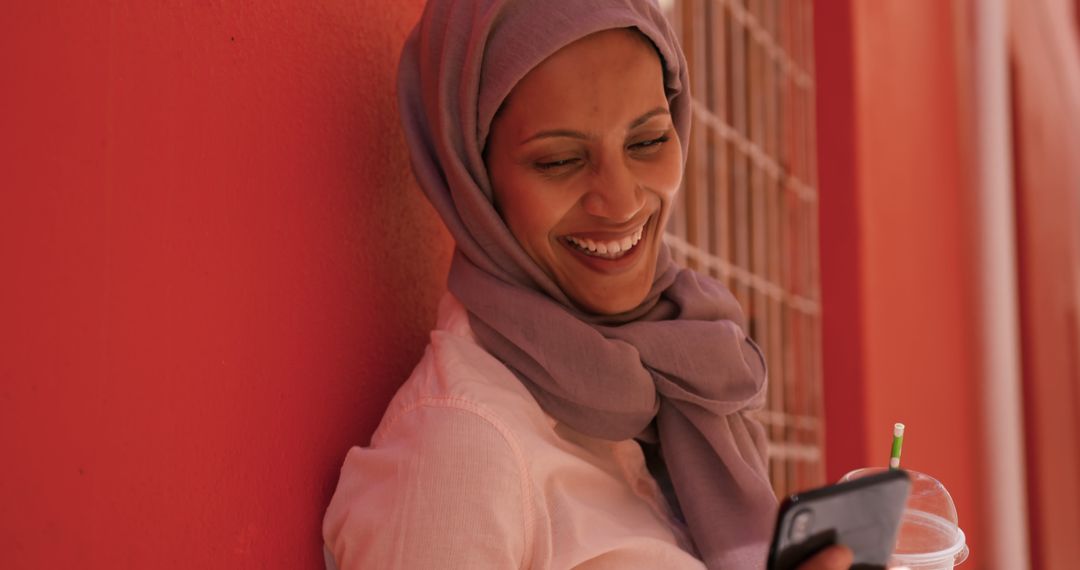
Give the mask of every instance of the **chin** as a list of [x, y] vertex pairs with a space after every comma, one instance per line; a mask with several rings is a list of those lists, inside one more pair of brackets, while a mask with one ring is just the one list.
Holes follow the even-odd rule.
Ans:
[[573, 296], [573, 299], [579, 307], [594, 314], [609, 315], [614, 315], [630, 311], [639, 306], [649, 292], [646, 290], [634, 295], [621, 294], [617, 297], [594, 295]]
[[649, 294], [655, 274], [655, 260], [649, 267], [638, 267], [636, 271], [618, 276], [600, 277], [590, 274], [564, 274], [557, 281], [562, 289], [578, 308], [593, 314], [604, 315], [615, 315], [636, 309]]
[[594, 314], [610, 316], [625, 312], [633, 308], [632, 306], [625, 306], [621, 304], [613, 304], [608, 302], [598, 303], [586, 303], [578, 302], [578, 305], [583, 309]]

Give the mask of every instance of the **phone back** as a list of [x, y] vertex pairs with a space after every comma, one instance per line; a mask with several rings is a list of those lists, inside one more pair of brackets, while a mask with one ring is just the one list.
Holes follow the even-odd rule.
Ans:
[[773, 570], [793, 569], [816, 552], [833, 544], [842, 544], [851, 548], [855, 555], [853, 568], [884, 568], [893, 550], [903, 511], [910, 489], [910, 481], [905, 471], [894, 470], [790, 496], [782, 505], [770, 553], [769, 568]]

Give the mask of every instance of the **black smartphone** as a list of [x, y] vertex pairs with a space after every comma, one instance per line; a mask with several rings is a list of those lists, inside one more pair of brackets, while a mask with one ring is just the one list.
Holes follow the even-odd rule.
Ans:
[[821, 550], [834, 544], [844, 544], [854, 552], [853, 568], [862, 569], [885, 568], [894, 548], [903, 512], [911, 487], [910, 479], [904, 470], [894, 469], [789, 496], [781, 504], [769, 554], [768, 570], [785, 570], [794, 569]]

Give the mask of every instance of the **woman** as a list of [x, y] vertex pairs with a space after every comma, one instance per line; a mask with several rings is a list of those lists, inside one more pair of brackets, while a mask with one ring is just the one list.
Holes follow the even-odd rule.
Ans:
[[[648, 0], [431, 0], [404, 49], [399, 71], [399, 101], [417, 178], [458, 244], [437, 325], [423, 359], [390, 405], [369, 447], [351, 449], [323, 525], [329, 565], [343, 568], [762, 568], [777, 505], [767, 478], [764, 432], [745, 412], [762, 407], [765, 390], [764, 360], [743, 331], [741, 313], [732, 295], [716, 281], [673, 265], [661, 236], [682, 174], [690, 120], [685, 58], [656, 4]], [[846, 568], [851, 561], [846, 551], [825, 551], [805, 568]]]

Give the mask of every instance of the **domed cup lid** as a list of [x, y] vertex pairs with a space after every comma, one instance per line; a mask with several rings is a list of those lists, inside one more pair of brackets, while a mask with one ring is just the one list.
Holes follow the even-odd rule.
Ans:
[[[963, 562], [969, 556], [965, 536], [958, 524], [958, 518], [954, 502], [945, 487], [936, 479], [921, 472], [906, 470], [911, 480], [911, 490], [904, 512], [890, 566], [917, 568], [950, 568]], [[886, 468], [860, 468], [841, 477], [842, 482], [881, 472]]]

